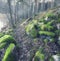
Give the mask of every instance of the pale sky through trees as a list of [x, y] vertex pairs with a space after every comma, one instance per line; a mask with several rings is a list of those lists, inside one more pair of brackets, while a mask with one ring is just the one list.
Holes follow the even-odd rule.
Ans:
[[[32, 16], [34, 16], [35, 13], [38, 11], [39, 8], [41, 11], [43, 11], [43, 9], [46, 9], [44, 4], [46, 3], [46, 6], [48, 3], [46, 3], [46, 2], [52, 2], [52, 1], [54, 2], [55, 1], [57, 4], [60, 0], [23, 0], [25, 3], [20, 2], [17, 4], [16, 3], [18, 0], [10, 0], [11, 1], [11, 10], [12, 10], [12, 16], [13, 16], [13, 18], [15, 18], [15, 14], [19, 21], [21, 18], [27, 18]], [[0, 22], [2, 20], [3, 21], [8, 19], [9, 22], [9, 21], [7, 14], [9, 15], [9, 7], [8, 7], [8, 2], [7, 2], [8, 0], [0, 0], [0, 12], [1, 14], [0, 17], [1, 17], [1, 15], [2, 15], [3, 18], [4, 18], [3, 20], [0, 18]], [[53, 3], [50, 4], [50, 3], [49, 4], [48, 7], [51, 5], [52, 6], [51, 4], [53, 4]], [[2, 27], [3, 26], [1, 22], [0, 25]], [[36, 5], [39, 5], [39, 6], [36, 6]], [[5, 15], [5, 18], [3, 16]], [[43, 4], [42, 2], [44, 2]], [[39, 4], [41, 4], [40, 6]], [[38, 7], [37, 9], [36, 7]], [[37, 4], [36, 3], [37, 2]], [[16, 20], [14, 19], [14, 20]], [[36, 1], [36, 2], [35, 1]], [[45, 1], [45, 2], [44, 2]], [[59, 3], [60, 4], [60, 3]], [[36, 5], [35, 4], [36, 4]], [[28, 5], [28, 6], [27, 6]], [[36, 6], [36, 7], [35, 6]], [[44, 7], [43, 7], [44, 6]], [[40, 12], [40, 11], [39, 11]]]
[[1, 30], [2, 26], [3, 28], [3, 23], [4, 22], [0, 21], [0, 32]]
[[[8, 20], [6, 15], [5, 14], [1, 14], [0, 12], [0, 30], [1, 32], [1, 28], [5, 27], [7, 24]], [[6, 20], [5, 21], [5, 19], [6, 19]]]

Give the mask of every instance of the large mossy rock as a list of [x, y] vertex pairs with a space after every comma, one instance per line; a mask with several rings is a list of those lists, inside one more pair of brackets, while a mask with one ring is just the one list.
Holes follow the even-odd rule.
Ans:
[[15, 45], [12, 43], [11, 43], [6, 50], [5, 54], [2, 60], [3, 61], [15, 61], [15, 59], [13, 55], [12, 56], [13, 49], [14, 51]]
[[34, 20], [29, 24], [27, 25], [25, 29], [26, 29], [27, 36], [28, 35], [30, 35], [32, 37], [37, 37], [38, 32], [37, 31], [35, 26], [37, 25], [37, 20], [34, 21]]
[[[39, 37], [43, 35], [46, 36], [53, 37], [53, 39], [56, 35], [56, 30], [58, 30], [56, 24], [56, 20], [55, 19], [47, 18], [47, 22], [45, 19], [46, 18], [43, 18], [39, 20], [32, 20], [32, 21], [28, 23], [28, 26], [27, 24], [25, 31], [26, 29], [26, 34], [30, 35], [29, 36], [37, 38], [39, 35]], [[54, 13], [53, 15], [50, 14], [50, 15], [47, 16], [54, 16]], [[42, 19], [43, 19], [43, 20], [42, 21]], [[49, 19], [51, 20], [48, 20]], [[55, 24], [54, 25], [54, 23], [55, 23]]]

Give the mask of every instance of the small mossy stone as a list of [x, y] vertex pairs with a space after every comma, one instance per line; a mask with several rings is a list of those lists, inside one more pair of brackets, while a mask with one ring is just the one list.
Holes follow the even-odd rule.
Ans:
[[30, 32], [31, 37], [37, 37], [37, 33], [38, 34], [35, 28], [33, 28]]
[[55, 40], [56, 39], [52, 38], [50, 40], [49, 38], [50, 42], [55, 42]]
[[55, 35], [55, 33], [47, 31], [39, 31], [40, 36], [41, 35], [45, 35], [54, 37]]
[[45, 59], [45, 55], [39, 51], [37, 51], [35, 55], [34, 61], [39, 61], [37, 60], [41, 61], [44, 61]]
[[30, 30], [35, 26], [31, 23], [29, 23], [25, 28], [27, 34], [29, 35]]
[[55, 61], [53, 57], [51, 57], [50, 56], [49, 61]]
[[44, 39], [44, 42], [45, 44], [49, 42], [49, 40], [48, 39]]

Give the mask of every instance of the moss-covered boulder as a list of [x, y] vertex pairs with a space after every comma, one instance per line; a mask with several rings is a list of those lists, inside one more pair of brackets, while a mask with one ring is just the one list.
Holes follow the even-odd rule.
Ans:
[[13, 54], [13, 52], [16, 46], [16, 42], [12, 36], [8, 35], [4, 35], [4, 36], [0, 38], [0, 50], [5, 48], [6, 50], [4, 55], [2, 61], [15, 61], [15, 57], [16, 59], [15, 54]]
[[28, 35], [30, 35], [32, 37], [37, 37], [38, 32], [37, 31], [35, 25], [36, 27], [36, 22], [32, 21], [35, 23], [31, 23], [27, 25], [25, 29], [26, 29], [27, 36]]
[[5, 54], [2, 60], [3, 61], [15, 61], [15, 58], [12, 58], [15, 56], [12, 55], [13, 49], [14, 51], [15, 45], [12, 43], [11, 43], [6, 50]]
[[13, 37], [9, 35], [4, 35], [4, 36], [0, 38], [0, 43], [8, 42], [9, 43], [16, 43]]

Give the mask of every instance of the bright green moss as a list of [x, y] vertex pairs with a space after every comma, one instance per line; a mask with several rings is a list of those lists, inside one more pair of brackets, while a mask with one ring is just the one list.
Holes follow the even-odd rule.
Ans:
[[9, 35], [6, 35], [0, 38], [0, 43], [8, 42], [11, 43], [16, 43], [13, 37]]
[[50, 42], [55, 42], [55, 40], [56, 39], [52, 38], [51, 37]]
[[50, 25], [54, 23], [54, 20], [52, 20], [47, 23], [49, 25]]
[[10, 56], [13, 51], [15, 47], [16, 46], [12, 43], [11, 43], [6, 50], [5, 54], [2, 60], [3, 61], [13, 61], [12, 57], [10, 57]]
[[[37, 20], [33, 20], [29, 22], [29, 24], [26, 26], [26, 32], [29, 36], [37, 38], [38, 37], [42, 36], [43, 39], [43, 36], [46, 37], [45, 43], [49, 42], [50, 41], [50, 42], [54, 42], [55, 41], [54, 38], [57, 35], [59, 36], [60, 35], [60, 32], [55, 30], [57, 30], [57, 26], [56, 25], [57, 24], [56, 22], [58, 18], [57, 18], [57, 15], [50, 12], [48, 12], [45, 16]], [[48, 39], [49, 36], [51, 39]], [[49, 40], [48, 42], [47, 39]], [[43, 35], [43, 36], [42, 35]]]
[[33, 24], [30, 24], [26, 26], [26, 33], [32, 37], [36, 37], [37, 35], [37, 30], [35, 28]]
[[46, 14], [47, 17], [53, 17], [54, 15], [54, 14], [49, 12], [49, 13]]
[[39, 51], [37, 51], [34, 58], [34, 61], [44, 61], [45, 59], [45, 55], [43, 54]]
[[43, 24], [40, 26], [40, 30], [47, 30], [45, 29], [50, 30], [52, 29], [55, 28], [47, 24]]
[[6, 45], [6, 41], [5, 43], [1, 43], [0, 45], [0, 49], [4, 48], [7, 44]]
[[55, 33], [47, 31], [39, 31], [39, 34], [42, 35], [53, 36], [55, 36]]
[[52, 56], [51, 58], [50, 56], [49, 61], [55, 61]]
[[[53, 14], [53, 13], [50, 12], [48, 13], [46, 15], [44, 15], [44, 18], [43, 17], [38, 20], [33, 20], [31, 21], [32, 22], [27, 25], [27, 27], [26, 27], [26, 33], [32, 37], [34, 37], [37, 38], [37, 33], [40, 39], [40, 36], [41, 36], [41, 40], [44, 41], [46, 44], [44, 44], [45, 47], [44, 47], [44, 49], [47, 48], [48, 44], [47, 44], [48, 42], [50, 43], [51, 42], [54, 43], [55, 41], [58, 42], [59, 45], [60, 45], [60, 40], [58, 41], [58, 37], [60, 36], [60, 30], [58, 30], [58, 28], [57, 28], [57, 24], [59, 24], [60, 23], [60, 18], [58, 18], [58, 15], [56, 15], [56, 13]], [[36, 53], [34, 57], [34, 61], [45, 61], [48, 60], [48, 61], [54, 61], [54, 59], [51, 57], [48, 56], [48, 58], [45, 60], [45, 55], [42, 53], [42, 51], [45, 52], [45, 50], [40, 49], [40, 51], [38, 50]], [[35, 28], [35, 24], [37, 28]], [[60, 17], [60, 14], [59, 17]], [[49, 50], [49, 47], [48, 47]], [[47, 54], [50, 55], [50, 54]], [[57, 39], [55, 40], [55, 39]], [[47, 52], [47, 50], [46, 51]], [[56, 37], [56, 38], [55, 38]], [[36, 40], [35, 40], [36, 41]], [[57, 41], [56, 40], [57, 40]], [[49, 58], [49, 59], [48, 58]]]
[[38, 20], [32, 20], [32, 22], [35, 26], [36, 25], [38, 24]]
[[45, 26], [44, 24], [40, 26], [41, 30], [45, 30], [46, 26], [46, 24]]
[[48, 43], [49, 40], [48, 39], [44, 39], [45, 44]]
[[27, 34], [29, 34], [29, 31], [33, 28], [33, 24], [28, 24], [25, 28]]
[[31, 37], [37, 37], [37, 32], [35, 28], [33, 28], [30, 32]]
[[0, 38], [3, 36], [5, 35], [2, 33], [0, 33]]
[[53, 29], [54, 29], [54, 27], [47, 25], [46, 29], [49, 31]]
[[[16, 43], [12, 36], [8, 35], [6, 35], [0, 38], [0, 49], [2, 49], [6, 47], [7, 48], [5, 54], [2, 60], [3, 61], [15, 61], [15, 54], [14, 56], [13, 51], [15, 47]], [[7, 47], [7, 46], [8, 46], [9, 47]]]
[[45, 19], [43, 18], [38, 21], [40, 22], [45, 22]]

